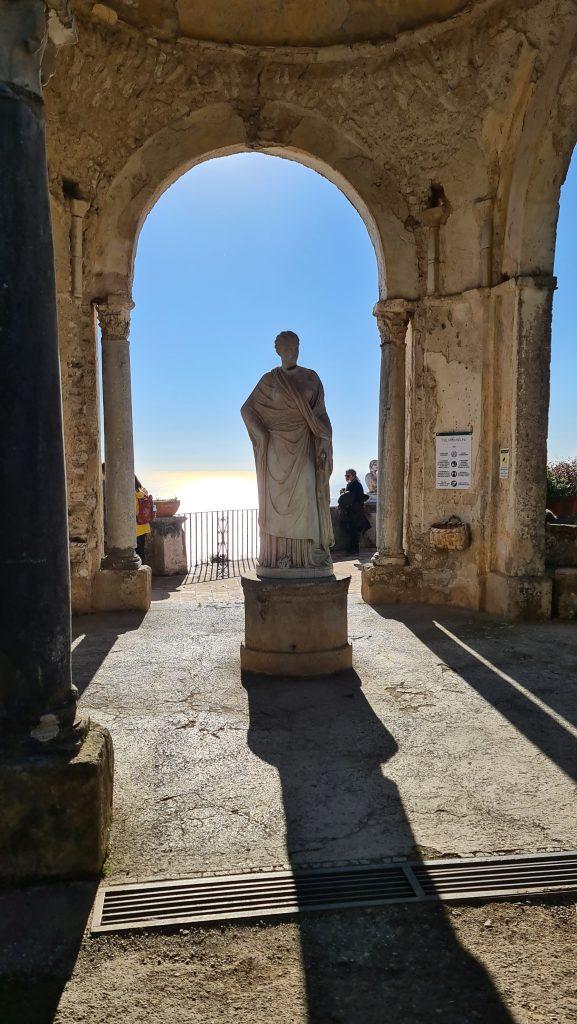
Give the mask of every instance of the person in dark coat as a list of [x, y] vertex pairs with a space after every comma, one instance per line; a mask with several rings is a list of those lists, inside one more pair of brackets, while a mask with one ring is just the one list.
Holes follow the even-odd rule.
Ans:
[[338, 500], [338, 504], [340, 512], [340, 524], [348, 539], [347, 553], [359, 554], [359, 543], [361, 534], [370, 529], [370, 523], [364, 511], [364, 505], [369, 496], [366, 495], [354, 469], [348, 469], [345, 474], [346, 486]]

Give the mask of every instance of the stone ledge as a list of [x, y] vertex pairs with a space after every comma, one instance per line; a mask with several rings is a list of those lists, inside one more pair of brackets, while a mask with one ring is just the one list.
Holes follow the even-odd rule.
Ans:
[[556, 568], [553, 578], [553, 615], [563, 620], [577, 620], [577, 567]]
[[113, 770], [113, 751], [111, 737], [107, 730], [91, 722], [86, 738], [77, 754], [71, 757], [63, 754], [36, 752], [19, 756], [4, 755], [0, 760], [0, 806], [2, 810], [2, 826], [0, 830], [0, 883], [18, 883], [30, 880], [94, 877], [99, 875], [107, 852], [112, 810]]
[[361, 578], [361, 595], [366, 604], [373, 605], [403, 603], [417, 603], [422, 601], [423, 571], [419, 568], [407, 565], [375, 565], [371, 564], [363, 567]]
[[509, 576], [496, 572], [490, 572], [486, 578], [484, 600], [482, 606], [484, 610], [510, 621], [543, 621], [551, 618], [552, 580], [549, 576]]
[[545, 528], [546, 550], [546, 564], [552, 567], [577, 567], [577, 525], [558, 523], [547, 523]]
[[148, 611], [151, 603], [151, 580], [152, 574], [149, 566], [141, 566], [137, 569], [120, 570], [112, 569], [100, 569], [94, 577], [92, 591], [92, 611], [112, 611], [125, 610]]

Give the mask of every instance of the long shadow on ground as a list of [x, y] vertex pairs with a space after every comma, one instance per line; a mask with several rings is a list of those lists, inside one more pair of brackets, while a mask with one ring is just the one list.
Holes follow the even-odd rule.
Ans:
[[0, 1021], [4, 1024], [36, 1024], [53, 1021], [64, 986], [72, 974], [98, 885], [95, 881], [45, 886], [32, 886], [26, 889], [0, 892]]
[[[249, 747], [258, 757], [278, 768], [282, 788], [289, 858], [309, 854], [310, 861], [336, 837], [346, 838], [347, 860], [362, 859], [366, 840], [375, 820], [381, 830], [385, 811], [386, 828], [405, 836], [408, 849], [414, 844], [397, 788], [381, 769], [397, 750], [396, 743], [365, 699], [358, 676], [352, 671], [329, 680], [262, 680], [248, 676], [244, 679], [250, 709]], [[421, 1024], [432, 1019], [451, 1024], [479, 1021], [501, 1024], [513, 1021], [483, 967], [460, 946], [440, 906], [406, 908], [416, 913], [400, 922], [399, 907], [370, 912], [303, 915], [299, 922], [310, 1022], [318, 1024]]]
[[[398, 619], [446, 665], [456, 673], [505, 719], [569, 777], [577, 781], [577, 631], [572, 623], [527, 624], [514, 626], [488, 616], [478, 614], [469, 622], [464, 615], [456, 616], [446, 609], [419, 606], [400, 609], [388, 607], [374, 608], [381, 617]], [[538, 644], [539, 658], [534, 656]]]

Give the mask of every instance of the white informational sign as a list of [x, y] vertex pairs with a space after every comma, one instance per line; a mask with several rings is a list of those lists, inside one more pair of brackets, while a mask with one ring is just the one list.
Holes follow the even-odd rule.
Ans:
[[499, 475], [501, 479], [505, 479], [509, 477], [510, 459], [510, 448], [500, 448], [499, 469]]
[[436, 489], [471, 489], [471, 431], [466, 432], [444, 433], [436, 433]]

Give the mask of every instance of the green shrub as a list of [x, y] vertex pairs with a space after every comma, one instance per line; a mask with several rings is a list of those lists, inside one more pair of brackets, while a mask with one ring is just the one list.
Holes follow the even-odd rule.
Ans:
[[547, 464], [547, 501], [557, 500], [568, 497], [577, 497], [577, 457], [570, 460], [561, 460]]

